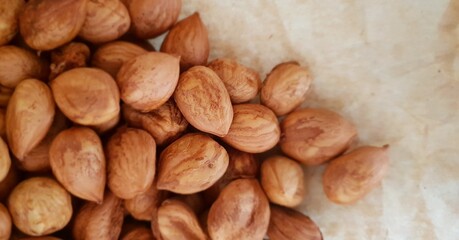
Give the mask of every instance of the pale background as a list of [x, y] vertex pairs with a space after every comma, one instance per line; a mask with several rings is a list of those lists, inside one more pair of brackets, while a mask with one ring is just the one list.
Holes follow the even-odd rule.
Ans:
[[361, 144], [383, 145], [387, 143], [391, 144], [391, 167], [388, 175], [380, 186], [355, 205], [341, 206], [330, 203], [322, 192], [321, 179], [323, 167], [307, 169], [307, 178], [309, 189], [305, 201], [299, 208], [318, 223], [326, 240], [378, 240], [383, 239], [406, 240], [454, 240], [459, 239], [459, 60], [457, 49], [459, 41], [459, 0], [270, 0], [214, 0], [185, 0], [181, 18], [198, 10], [209, 31], [211, 44], [211, 59], [218, 57], [231, 57], [259, 71], [263, 77], [279, 62], [294, 60], [309, 66], [315, 77], [313, 90], [305, 105], [325, 107], [338, 111], [358, 126]]

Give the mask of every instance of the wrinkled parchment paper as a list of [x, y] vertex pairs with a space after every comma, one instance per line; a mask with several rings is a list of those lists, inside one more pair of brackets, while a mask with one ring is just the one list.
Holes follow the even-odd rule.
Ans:
[[319, 0], [223, 0], [219, 1], [195, 0], [185, 0], [181, 18], [199, 10], [203, 20], [208, 27], [211, 41], [211, 59], [218, 57], [231, 57], [259, 71], [263, 77], [279, 62], [294, 60], [309, 66], [315, 77], [314, 87], [304, 106], [325, 107], [339, 112], [358, 125], [361, 144], [383, 145], [387, 143], [391, 145], [391, 167], [388, 175], [380, 186], [355, 205], [345, 206], [335, 205], [327, 200], [322, 190], [321, 179], [323, 167], [306, 169], [306, 180], [309, 189], [304, 202], [298, 209], [310, 216], [321, 227], [325, 240], [379, 240], [383, 239], [404, 240], [459, 239], [459, 59], [457, 50], [459, 41], [459, 0]]

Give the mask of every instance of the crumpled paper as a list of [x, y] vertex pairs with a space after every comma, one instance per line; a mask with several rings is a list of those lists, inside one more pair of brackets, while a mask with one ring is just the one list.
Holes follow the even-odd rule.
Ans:
[[[432, 239], [453, 240], [459, 239], [459, 61], [458, 54], [459, 32], [459, 0], [411, 0], [401, 1], [357, 0], [335, 1], [288, 0], [216, 1], [188, 0], [184, 2], [181, 18], [198, 10], [209, 31], [211, 46], [211, 59], [222, 57], [234, 58], [260, 72], [263, 78], [278, 62], [295, 60], [309, 67], [314, 75], [314, 86], [304, 106], [329, 108], [340, 113], [355, 123], [359, 131], [360, 144], [382, 145], [391, 144], [391, 164], [389, 172], [381, 185], [356, 204], [347, 206], [336, 205], [327, 200], [322, 190], [321, 177], [324, 167], [306, 168], [307, 193], [304, 203], [297, 208], [308, 215], [320, 226], [326, 240]], [[157, 47], [162, 39], [154, 40]]]

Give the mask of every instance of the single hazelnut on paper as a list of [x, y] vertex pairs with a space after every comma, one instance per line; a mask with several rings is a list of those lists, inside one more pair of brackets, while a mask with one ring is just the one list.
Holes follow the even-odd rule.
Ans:
[[267, 234], [270, 240], [284, 240], [297, 239], [318, 240], [323, 240], [322, 234], [318, 226], [307, 216], [295, 210], [287, 208], [274, 205], [271, 205], [271, 217], [269, 226]]
[[11, 235], [12, 229], [12, 222], [11, 217], [7, 208], [1, 203], [0, 204], [0, 240], [9, 240]]
[[23, 8], [25, 4], [25, 0], [4, 0], [0, 6], [0, 11], [2, 14], [0, 17], [0, 46], [7, 44], [14, 38], [18, 31], [18, 17]]
[[78, 42], [71, 42], [59, 48], [55, 49], [51, 53], [51, 61], [50, 68], [51, 72], [49, 78], [51, 80], [55, 79], [58, 75], [66, 71], [76, 68], [82, 67], [86, 67], [90, 56], [90, 49], [86, 44]]

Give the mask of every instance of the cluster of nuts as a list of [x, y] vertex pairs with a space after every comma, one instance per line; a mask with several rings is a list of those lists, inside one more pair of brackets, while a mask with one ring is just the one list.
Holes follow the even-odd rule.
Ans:
[[[312, 83], [311, 71], [295, 62], [288, 62], [277, 65], [262, 82], [257, 72], [231, 59], [216, 59], [208, 63], [209, 43], [207, 30], [197, 13], [178, 21], [182, 0], [28, 0], [5, 0], [0, 7], [0, 191], [0, 230], [0, 239], [165, 239], [222, 239], [263, 239], [266, 235], [272, 240], [295, 239], [323, 239], [320, 230], [310, 218], [292, 209], [304, 201], [305, 181], [301, 164], [311, 166], [329, 163], [322, 178], [325, 195], [333, 202], [344, 204], [356, 202], [380, 182], [388, 166], [387, 146], [377, 147], [364, 146], [345, 153], [356, 141], [357, 129], [339, 114], [325, 109], [300, 108]], [[167, 33], [159, 52], [145, 40]], [[269, 151], [278, 145], [282, 153], [261, 160], [258, 154]]]

